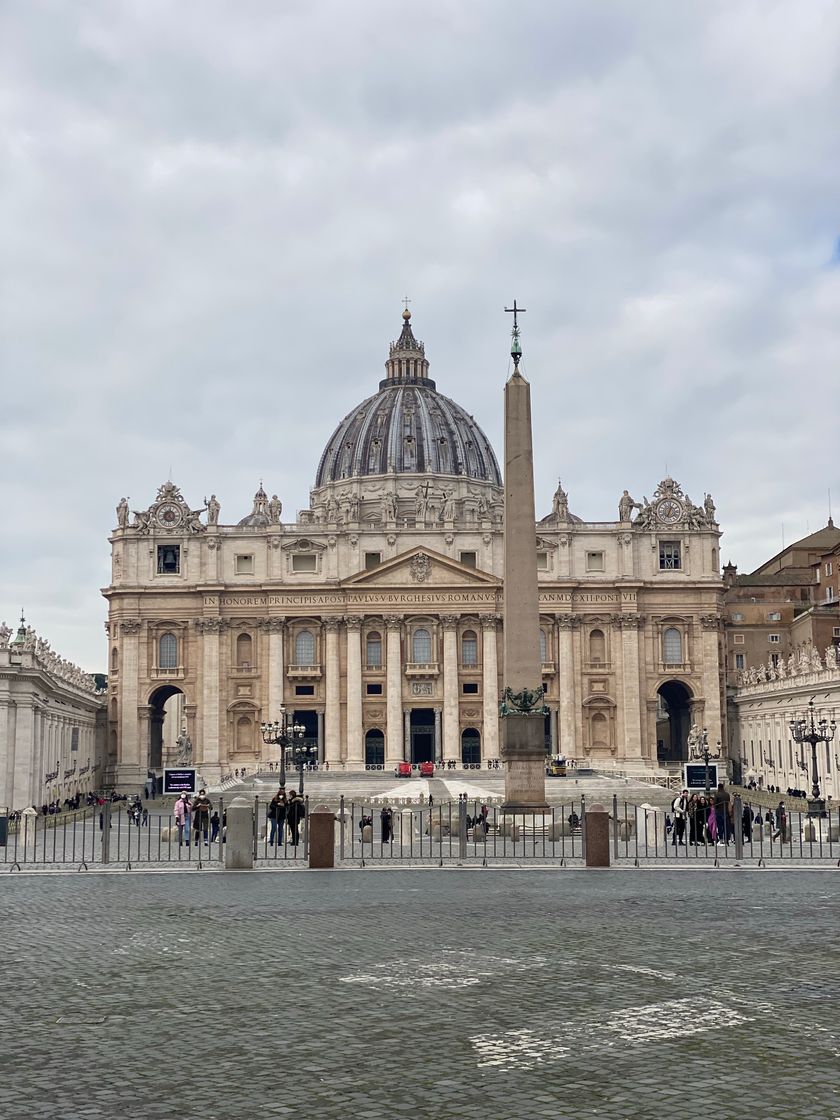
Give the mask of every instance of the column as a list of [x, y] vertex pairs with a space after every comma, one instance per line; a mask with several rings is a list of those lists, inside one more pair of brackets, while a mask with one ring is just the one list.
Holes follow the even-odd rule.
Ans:
[[442, 711], [437, 706], [434, 710], [434, 724], [435, 746], [435, 756], [438, 761], [443, 761], [443, 747], [441, 734], [442, 718]]
[[22, 808], [32, 804], [32, 795], [30, 773], [33, 752], [35, 731], [35, 715], [34, 701], [31, 696], [22, 697], [17, 703], [17, 716], [15, 762], [10, 803], [10, 807]]
[[[641, 686], [639, 668], [639, 632], [643, 627], [644, 621], [638, 614], [622, 615], [620, 635], [622, 663], [624, 746], [623, 753], [626, 758], [637, 760], [642, 758], [641, 706]], [[614, 632], [614, 638], [618, 640], [618, 632]]]
[[408, 761], [412, 761], [411, 744], [411, 711], [407, 708], [404, 713], [404, 736], [403, 740], [404, 750], [404, 759]]
[[387, 637], [386, 642], [386, 766], [398, 763], [403, 760], [403, 750], [402, 731], [403, 725], [402, 692], [401, 636], [402, 622], [401, 618], [388, 618], [386, 622]]
[[220, 775], [219, 704], [220, 636], [227, 628], [227, 622], [218, 618], [199, 619], [197, 625], [202, 635], [202, 699], [201, 716], [202, 732], [197, 757], [200, 762], [204, 779], [216, 778]]
[[119, 680], [118, 740], [117, 773], [112, 776], [118, 786], [142, 784], [145, 777], [145, 757], [141, 766], [140, 726], [138, 717], [139, 649], [140, 620], [125, 620], [120, 623], [122, 641]]
[[268, 632], [268, 682], [267, 711], [263, 717], [266, 721], [277, 720], [284, 701], [285, 668], [284, 647], [285, 619], [281, 618], [270, 618], [265, 620], [265, 627]]
[[[720, 676], [720, 657], [719, 640], [720, 618], [714, 614], [701, 616], [700, 622], [702, 630], [701, 644], [703, 689], [705, 697], [705, 717], [704, 722], [708, 732], [710, 747], [720, 740], [723, 746], [723, 757], [727, 757], [726, 742], [722, 722]], [[722, 759], [720, 766], [725, 773], [725, 764]]]
[[365, 763], [364, 748], [362, 695], [362, 658], [361, 635], [362, 617], [353, 616], [346, 619], [347, 704], [347, 735], [345, 769], [362, 769]]
[[460, 760], [459, 693], [457, 626], [457, 616], [443, 616], [441, 620], [443, 627], [443, 749], [442, 756], [444, 760]]
[[332, 767], [337, 767], [341, 760], [340, 689], [339, 630], [340, 619], [335, 618], [324, 619], [325, 637], [325, 696], [326, 700], [325, 721], [324, 759]]
[[325, 715], [322, 709], [317, 712], [317, 757], [320, 764], [325, 760], [325, 730], [324, 726], [325, 720]]
[[497, 619], [492, 616], [482, 616], [482, 691], [483, 695], [482, 760], [499, 758], [499, 691], [497, 645]]
[[559, 726], [559, 740], [556, 747], [557, 752], [569, 758], [576, 758], [576, 723], [574, 673], [573, 630], [579, 626], [579, 619], [572, 615], [558, 615], [557, 619], [558, 635]]
[[[13, 705], [8, 695], [4, 695], [0, 700], [0, 806], [14, 808], [11, 798], [11, 785], [10, 770], [13, 774], [14, 758], [14, 738], [12, 722]], [[39, 781], [43, 781], [42, 774]]]

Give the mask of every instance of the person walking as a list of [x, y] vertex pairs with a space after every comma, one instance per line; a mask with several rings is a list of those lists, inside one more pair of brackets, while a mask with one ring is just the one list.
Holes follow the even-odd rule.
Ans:
[[730, 802], [731, 798], [723, 782], [719, 782], [717, 789], [714, 795], [714, 813], [716, 820], [717, 844], [728, 844], [731, 837]]
[[787, 842], [787, 816], [784, 801], [780, 801], [775, 811], [775, 821], [776, 831], [773, 835], [772, 839], [781, 839], [782, 843]]
[[284, 836], [286, 821], [288, 800], [285, 787], [281, 786], [269, 804], [267, 812], [270, 825], [269, 845], [274, 846], [276, 841], [278, 845], [282, 846], [284, 842]]
[[211, 843], [215, 842], [218, 838], [220, 825], [220, 818], [217, 810], [211, 815], [210, 822], [211, 831], [210, 838]]
[[742, 839], [747, 842], [752, 842], [752, 834], [753, 814], [751, 809], [748, 805], [744, 805], [742, 812]]
[[703, 830], [703, 823], [699, 796], [695, 793], [690, 796], [687, 810], [687, 814], [689, 825], [689, 845], [695, 846], [702, 842]]
[[674, 814], [674, 822], [672, 842], [672, 846], [685, 846], [684, 838], [688, 805], [688, 791], [684, 790], [674, 798], [672, 802], [672, 810]]
[[203, 835], [205, 846], [209, 846], [209, 824], [212, 805], [204, 789], [200, 789], [198, 796], [193, 804], [193, 826], [196, 846], [199, 844], [199, 836]]
[[393, 813], [390, 807], [387, 805], [382, 808], [380, 815], [381, 823], [381, 838], [382, 844], [387, 844], [391, 842], [393, 835]]
[[297, 847], [299, 843], [299, 831], [300, 823], [305, 816], [305, 806], [303, 798], [296, 790], [292, 790], [289, 795], [286, 813], [286, 820], [290, 835], [290, 840], [293, 847]]
[[178, 800], [176, 800], [174, 808], [174, 815], [178, 833], [179, 848], [186, 840], [186, 845], [190, 847], [190, 824], [189, 799], [187, 793], [182, 793]]

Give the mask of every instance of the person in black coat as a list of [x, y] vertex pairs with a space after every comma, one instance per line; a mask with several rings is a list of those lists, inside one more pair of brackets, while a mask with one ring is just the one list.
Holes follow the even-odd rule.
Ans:
[[390, 807], [386, 805], [382, 809], [380, 814], [381, 824], [381, 839], [383, 844], [391, 843], [393, 835], [393, 813]]
[[297, 791], [293, 790], [290, 793], [286, 813], [286, 819], [287, 825], [290, 835], [290, 841], [293, 847], [297, 846], [299, 842], [299, 831], [300, 823], [305, 815], [305, 805], [302, 797]]

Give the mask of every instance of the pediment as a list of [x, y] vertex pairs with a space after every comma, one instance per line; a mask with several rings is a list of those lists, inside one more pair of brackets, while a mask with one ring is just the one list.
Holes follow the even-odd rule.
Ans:
[[353, 587], [404, 587], [417, 588], [467, 586], [484, 588], [501, 586], [501, 581], [490, 574], [462, 563], [428, 548], [419, 546], [386, 561], [369, 570], [362, 571], [344, 581], [342, 586]]

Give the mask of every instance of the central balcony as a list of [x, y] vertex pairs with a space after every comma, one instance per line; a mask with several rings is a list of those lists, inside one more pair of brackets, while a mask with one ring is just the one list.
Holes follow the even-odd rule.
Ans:
[[405, 666], [405, 673], [408, 678], [436, 678], [439, 674], [439, 666], [437, 662], [408, 662]]
[[322, 672], [320, 664], [293, 664], [288, 666], [288, 677], [293, 680], [315, 680], [320, 679]]

